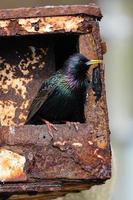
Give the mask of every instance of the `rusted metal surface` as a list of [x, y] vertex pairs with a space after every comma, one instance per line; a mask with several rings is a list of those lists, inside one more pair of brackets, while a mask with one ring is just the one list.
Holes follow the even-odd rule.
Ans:
[[47, 132], [47, 128], [44, 126], [23, 126], [19, 128], [17, 127], [5, 127], [0, 128], [1, 136], [1, 140], [0, 142], [4, 149], [5, 148], [18, 153], [22, 155], [26, 158], [25, 173], [27, 174], [28, 180], [39, 179], [67, 178], [68, 179], [102, 179], [104, 180], [110, 176], [110, 166], [109, 162], [110, 156], [109, 148], [107, 145], [106, 149], [100, 148], [98, 147], [97, 142], [93, 140], [93, 136], [87, 134], [93, 132], [93, 128], [92, 123], [88, 125], [80, 125], [80, 130], [79, 128], [78, 135], [74, 128], [69, 129], [68, 125], [60, 126], [62, 125], [57, 125], [58, 131], [54, 132], [54, 136], [53, 141]]
[[24, 166], [26, 161], [25, 157], [12, 152], [12, 151], [7, 150], [3, 148], [0, 148], [0, 179], [1, 182], [13, 180], [14, 179], [15, 181], [19, 181], [26, 180], [26, 174], [24, 172]]
[[102, 50], [102, 54], [104, 55], [107, 51], [107, 47], [106, 42], [102, 42], [101, 44]]
[[48, 199], [49, 200], [54, 199], [58, 197], [62, 197], [66, 195], [68, 192], [51, 192], [47, 194], [47, 196], [44, 194], [29, 195], [15, 195], [11, 196], [8, 200], [47, 200]]
[[[20, 125], [24, 124], [27, 115], [28, 109], [30, 103], [33, 99], [38, 89], [42, 83], [55, 69], [54, 63], [50, 63], [53, 59], [53, 55], [52, 48], [50, 42], [46, 41], [46, 39], [40, 39], [39, 43], [35, 38], [33, 42], [31, 39], [26, 38], [22, 40], [13, 38], [9, 39], [1, 39], [0, 58], [0, 114], [0, 126], [7, 126], [19, 124]], [[50, 69], [47, 65], [51, 65]], [[41, 41], [43, 44], [42, 46]]]
[[[44, 196], [48, 199], [51, 197], [55, 197], [54, 198], [70, 192], [77, 192], [82, 190], [89, 189], [92, 185], [96, 184], [94, 182], [93, 184], [88, 181], [88, 184], [86, 181], [86, 183], [81, 180], [73, 182], [74, 181], [70, 181], [66, 183], [64, 182], [66, 181], [56, 180], [52, 181], [50, 180], [46, 180], [44, 181], [39, 181], [28, 183], [13, 183], [11, 186], [11, 183], [3, 184], [3, 189], [1, 186], [0, 191], [2, 193], [4, 192], [2, 191], [7, 191], [9, 193], [11, 192], [15, 194], [17, 193], [19, 194], [26, 193], [30, 193], [35, 192], [33, 194], [45, 192]], [[35, 196], [35, 199], [38, 199], [38, 194], [36, 198]], [[19, 195], [18, 194], [17, 199], [19, 199]], [[21, 193], [18, 192], [21, 191]], [[21, 195], [20, 198], [21, 200]]]
[[[94, 71], [97, 70], [95, 77], [98, 83], [88, 90], [88, 100], [85, 106], [86, 124], [80, 124], [78, 132], [73, 127], [69, 127], [65, 124], [61, 125], [57, 125], [58, 130], [53, 132], [53, 140], [49, 135], [46, 126], [23, 126], [28, 112], [29, 107], [43, 81], [62, 65], [65, 59], [71, 54], [78, 51], [78, 50], [90, 59], [102, 59], [105, 52], [105, 45], [102, 43], [99, 31], [99, 25], [97, 19], [101, 18], [101, 11], [95, 6], [61, 6], [57, 7], [51, 7], [23, 9], [19, 9], [4, 11], [0, 11], [0, 36], [30, 35], [34, 34], [33, 36], [9, 37], [1, 37], [0, 60], [0, 144], [1, 148], [14, 154], [24, 158], [25, 162], [22, 168], [25, 175], [21, 180], [23, 183], [15, 183], [16, 179], [10, 178], [11, 183], [6, 183], [9, 179], [5, 180], [5, 183], [0, 184], [0, 192], [32, 192], [30, 191], [42, 192], [55, 191], [54, 195], [59, 196], [70, 191], [76, 191], [88, 188], [95, 184], [101, 184], [111, 177], [111, 156], [107, 109], [105, 92], [104, 75], [104, 65], [91, 67], [88, 75], [93, 84]], [[96, 99], [97, 92], [100, 92], [98, 102]], [[101, 89], [99, 90], [99, 82], [101, 82]], [[47, 194], [47, 198], [51, 196], [53, 194]], [[44, 34], [39, 37], [38, 34]]]
[[94, 4], [90, 4], [86, 5], [77, 5], [55, 6], [48, 6], [33, 8], [24, 8], [10, 9], [6, 9], [6, 13], [5, 10], [0, 10], [0, 19], [4, 20], [5, 19], [11, 19], [26, 18], [39, 17], [56, 16], [76, 15], [83, 14], [99, 18], [100, 20], [102, 16], [100, 8]]
[[69, 32], [80, 33], [86, 33], [91, 31], [92, 27], [89, 23], [89, 22], [91, 19], [90, 17], [86, 16], [87, 17], [79, 16], [57, 16], [55, 17], [48, 17], [28, 18], [23, 18], [7, 20], [0, 20], [0, 36], [4, 36], [23, 35], [38, 34], [57, 33], [65, 33]]
[[[107, 110], [105, 93], [104, 74], [104, 67], [105, 66], [101, 65], [99, 71], [100, 69], [100, 73], [102, 84], [102, 92], [100, 100], [96, 103], [96, 99], [94, 91], [92, 89], [88, 91], [88, 106], [85, 107], [87, 119], [88, 123], [92, 123], [93, 125], [93, 131], [92, 136], [93, 134], [93, 140], [97, 142], [98, 147], [103, 149], [106, 148], [109, 143], [109, 137], [110, 133], [108, 125], [108, 117]], [[93, 27], [92, 32], [88, 34], [80, 36], [80, 51], [85, 55], [91, 59], [100, 58], [98, 59], [103, 59], [103, 53], [101, 43], [102, 42], [100, 36], [99, 27], [97, 23], [93, 25]], [[89, 71], [89, 76], [92, 81], [93, 69], [94, 71], [94, 66], [91, 66], [91, 68]]]

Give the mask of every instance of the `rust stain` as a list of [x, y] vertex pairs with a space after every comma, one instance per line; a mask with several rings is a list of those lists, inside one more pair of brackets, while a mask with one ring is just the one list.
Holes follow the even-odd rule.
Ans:
[[[18, 20], [18, 23], [25, 31], [31, 33], [29, 32], [37, 33], [35, 32], [41, 33], [50, 32], [54, 32], [60, 30], [64, 30], [66, 32], [72, 32], [70, 31], [76, 32], [78, 30], [79, 26], [79, 24], [83, 22], [85, 18], [77, 16], [79, 17], [64, 16], [66, 17], [51, 17], [39, 18], [21, 19]], [[36, 29], [36, 25], [38, 24], [38, 29]]]
[[19, 116], [19, 120], [23, 122], [19, 123], [19, 125], [23, 125], [23, 124], [26, 120], [27, 116], [23, 113], [20, 113]]
[[45, 6], [41, 7], [23, 8], [0, 10], [0, 19], [16, 19], [21, 18], [25, 16], [28, 18], [32, 17], [51, 16], [56, 16], [79, 15], [83, 14], [85, 15], [92, 16], [98, 19], [101, 19], [102, 17], [101, 11], [100, 8], [93, 3], [94, 4], [90, 3], [92, 4], [82, 5], [75, 5], [51, 6]]
[[[26, 99], [27, 95], [27, 90], [26, 85], [32, 80], [31, 78], [26, 80], [25, 78], [17, 78], [15, 79], [7, 79], [4, 84], [0, 84], [0, 91], [1, 89], [3, 93], [8, 93], [8, 91], [12, 88], [14, 92], [14, 95], [18, 95], [22, 97], [24, 102], [26, 100], [26, 104], [24, 103], [20, 106], [20, 108], [23, 112], [24, 107], [26, 109], [28, 105], [28, 101]], [[16, 111], [18, 108], [17, 102], [10, 100], [1, 100], [0, 103], [0, 114], [1, 112], [0, 119], [0, 123], [3, 127], [4, 125], [6, 126], [15, 125], [14, 120], [16, 113]], [[22, 118], [23, 120], [27, 117], [23, 114], [21, 113], [19, 117], [20, 121]], [[18, 124], [21, 125], [21, 124], [22, 123]]]
[[[107, 113], [106, 109], [105, 108], [105, 100], [102, 95], [101, 99], [96, 103], [95, 100], [95, 98], [93, 90], [88, 90], [88, 95], [87, 99], [88, 99], [85, 107], [85, 111], [86, 115], [87, 123], [89, 123], [92, 125], [91, 130], [92, 140], [95, 145], [99, 148], [101, 149], [105, 149], [107, 147], [108, 143], [108, 131], [107, 133], [108, 127], [107, 120], [105, 116]], [[93, 27], [93, 32], [85, 35], [81, 35], [80, 38], [80, 51], [89, 58], [92, 59], [98, 59], [97, 46], [95, 39], [94, 34], [95, 29]], [[88, 75], [90, 79], [91, 81], [92, 79], [93, 70], [95, 66], [91, 66]], [[102, 85], [103, 83], [103, 78], [101, 75], [102, 79]], [[104, 90], [103, 93], [104, 95]]]
[[91, 131], [90, 131], [92, 136], [92, 140], [95, 145], [99, 148], [101, 149], [105, 149], [108, 145], [108, 134], [107, 130], [108, 130], [106, 118], [104, 117], [106, 113], [104, 105], [104, 101], [102, 96], [98, 103], [95, 103], [95, 97], [92, 90], [91, 89], [88, 93], [88, 101], [85, 107], [87, 118], [88, 124], [89, 122], [92, 126]]
[[[30, 102], [30, 99], [28, 90], [27, 85], [33, 81], [34, 77], [32, 76], [35, 74], [30, 72], [36, 70], [36, 67], [41, 70], [45, 67], [45, 61], [42, 56], [46, 56], [48, 48], [45, 49], [41, 48], [40, 49], [41, 54], [38, 54], [35, 47], [33, 46], [28, 46], [29, 51], [29, 55], [26, 54], [24, 58], [20, 57], [19, 62], [14, 64], [7, 61], [6, 58], [0, 57], [0, 92], [1, 90], [0, 111], [1, 115], [0, 116], [0, 123], [2, 126], [6, 125], [8, 126], [17, 124], [21, 125], [25, 122], [27, 114], [27, 110]], [[15, 118], [17, 113], [19, 109], [19, 114], [17, 118], [18, 118], [16, 122], [14, 122], [14, 118]], [[18, 52], [16, 50], [16, 55], [20, 56]], [[42, 63], [39, 61], [43, 59]], [[18, 75], [21, 74], [21, 76]], [[19, 102], [19, 107], [18, 105]]]
[[17, 108], [17, 104], [14, 102], [10, 100], [6, 100], [4, 101], [0, 101], [0, 125], [3, 126], [15, 125], [14, 120], [13, 122], [15, 115], [15, 113]]
[[100, 159], [105, 162], [105, 158], [101, 155], [98, 153], [99, 149], [95, 149], [94, 154], [94, 156], [96, 156]]
[[[33, 76], [34, 75], [30, 74], [29, 68], [32, 67], [30, 68], [34, 69], [36, 68], [35, 64], [38, 64], [38, 68], [42, 69], [42, 67], [43, 69], [45, 65], [45, 61], [44, 61], [40, 63], [39, 62], [41, 58], [42, 60], [42, 55], [37, 55], [36, 52], [36, 48], [34, 46], [30, 46], [28, 47], [31, 52], [31, 56], [30, 59], [27, 55], [26, 59], [23, 59], [19, 62], [18, 67], [23, 74], [24, 75], [30, 75], [31, 78], [33, 78]], [[45, 51], [43, 48], [40, 48], [40, 49], [45, 57], [46, 53], [47, 55], [47, 49], [48, 51], [47, 47]]]
[[14, 181], [21, 180], [26, 180], [26, 174], [24, 172], [24, 168], [26, 160], [25, 157], [11, 151], [7, 150], [3, 148], [0, 148], [0, 181], [3, 182], [7, 181], [11, 181], [16, 180]]
[[0, 27], [3, 28], [7, 28], [10, 22], [9, 20], [0, 20]]
[[78, 32], [80, 33], [89, 32], [91, 28], [88, 20], [85, 19], [90, 17], [76, 16], [56, 16], [54, 17], [47, 17], [27, 18], [23, 18], [12, 20], [0, 20], [0, 23], [1, 35], [15, 35], [19, 34], [20, 35], [33, 34], [37, 33], [39, 34], [55, 32]]
[[0, 20], [0, 34], [3, 35], [9, 35], [9, 32], [10, 20]]

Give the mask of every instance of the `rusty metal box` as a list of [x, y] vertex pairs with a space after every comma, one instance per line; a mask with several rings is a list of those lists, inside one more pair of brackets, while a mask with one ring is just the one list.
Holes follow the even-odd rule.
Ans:
[[33, 192], [54, 192], [56, 197], [71, 191], [78, 191], [82, 189], [86, 189], [96, 184], [101, 184], [111, 177], [111, 155], [109, 133], [108, 118], [106, 102], [104, 79], [104, 67], [102, 64], [90, 70], [90, 78], [93, 82], [93, 87], [88, 90], [88, 101], [85, 107], [86, 120], [86, 124], [80, 124], [78, 133], [73, 127], [70, 128], [66, 125], [57, 125], [58, 131], [54, 131], [54, 137], [52, 140], [47, 132], [47, 128], [43, 125], [39, 126], [29, 125], [24, 126], [25, 121], [28, 113], [28, 109], [38, 90], [43, 81], [62, 66], [65, 59], [73, 53], [80, 52], [89, 58], [94, 59], [98, 58], [102, 59], [105, 52], [105, 46], [101, 39], [99, 29], [99, 22], [102, 17], [100, 9], [94, 4], [89, 5], [71, 6], [52, 6], [33, 8], [24, 8], [8, 10], [0, 10], [0, 147], [0, 192], [3, 193], [7, 192], [14, 193]]

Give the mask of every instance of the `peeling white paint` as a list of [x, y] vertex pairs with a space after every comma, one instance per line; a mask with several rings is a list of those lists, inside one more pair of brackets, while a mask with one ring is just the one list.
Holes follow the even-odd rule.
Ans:
[[78, 147], [82, 147], [83, 146], [82, 143], [76, 142], [75, 142], [71, 145]]
[[[77, 32], [79, 28], [80, 27], [82, 22], [84, 21], [84, 17], [78, 16], [59, 16], [55, 17], [46, 17], [34, 18], [22, 19], [18, 19], [18, 23], [26, 32], [33, 33], [38, 33], [53, 32], [61, 30], [64, 30], [66, 32]], [[33, 23], [37, 23], [38, 25], [38, 29], [37, 31]]]

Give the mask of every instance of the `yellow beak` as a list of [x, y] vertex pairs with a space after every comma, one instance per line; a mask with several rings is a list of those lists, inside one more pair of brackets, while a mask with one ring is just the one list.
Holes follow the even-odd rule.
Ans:
[[86, 65], [92, 65], [104, 63], [103, 62], [102, 60], [91, 60], [87, 62], [86, 61]]

